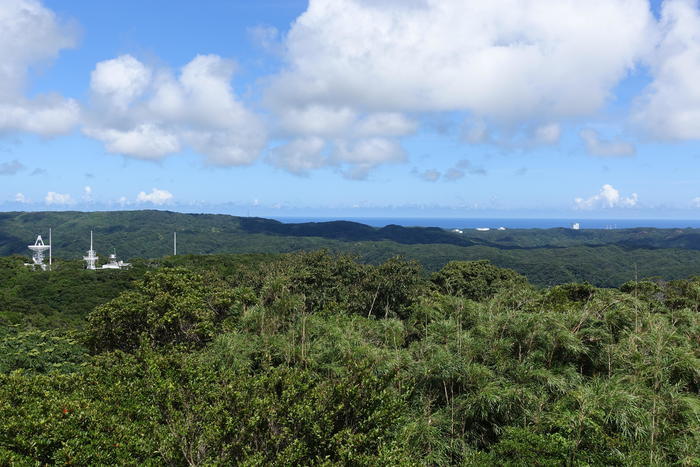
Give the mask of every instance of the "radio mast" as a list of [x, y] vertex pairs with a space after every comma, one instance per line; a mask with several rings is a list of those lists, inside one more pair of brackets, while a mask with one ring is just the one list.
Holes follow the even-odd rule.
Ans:
[[90, 250], [88, 250], [87, 255], [83, 257], [83, 260], [86, 261], [88, 270], [96, 270], [96, 264], [99, 258], [93, 248], [93, 233], [91, 230], [90, 235]]

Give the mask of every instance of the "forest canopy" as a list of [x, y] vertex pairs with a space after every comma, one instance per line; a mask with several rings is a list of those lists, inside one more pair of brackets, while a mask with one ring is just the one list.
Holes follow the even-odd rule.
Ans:
[[[138, 263], [122, 277], [67, 267], [49, 273], [27, 271], [14, 259], [0, 258], [0, 464], [218, 464], [273, 465], [306, 464], [405, 465], [465, 464], [470, 465], [638, 465], [661, 464], [697, 465], [700, 459], [700, 280], [632, 281], [617, 289], [601, 289], [582, 282], [538, 289], [517, 273], [483, 262], [454, 262], [429, 275], [417, 263], [396, 257], [375, 267], [346, 256], [317, 251], [276, 256], [178, 257]], [[49, 306], [55, 295], [76, 290], [70, 302]]]

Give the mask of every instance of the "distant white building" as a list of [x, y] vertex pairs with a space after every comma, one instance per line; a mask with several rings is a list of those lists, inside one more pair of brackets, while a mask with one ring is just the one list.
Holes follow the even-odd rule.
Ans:
[[129, 263], [125, 263], [121, 260], [117, 259], [116, 253], [114, 253], [109, 255], [109, 262], [101, 266], [101, 269], [127, 269], [132, 265]]
[[459, 229], [453, 229], [452, 231], [453, 233], [462, 234], [464, 233], [463, 230]]
[[574, 223], [571, 225], [571, 229], [576, 230], [580, 230], [580, 223]]
[[496, 230], [503, 231], [508, 230], [504, 227], [500, 227]]
[[90, 250], [88, 250], [87, 255], [82, 258], [86, 263], [86, 269], [93, 270], [110, 270], [108, 269], [116, 270], [127, 269], [131, 267], [131, 263], [125, 263], [122, 261], [117, 259], [116, 253], [110, 254], [108, 262], [100, 267], [97, 267], [97, 263], [99, 259], [96, 252], [93, 247], [93, 233], [91, 230], [90, 237]]

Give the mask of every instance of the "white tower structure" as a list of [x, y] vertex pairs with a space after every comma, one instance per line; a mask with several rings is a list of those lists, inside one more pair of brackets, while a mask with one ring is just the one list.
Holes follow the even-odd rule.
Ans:
[[51, 245], [45, 245], [42, 239], [41, 235], [38, 235], [34, 245], [29, 245], [28, 247], [32, 252], [32, 257], [33, 263], [29, 263], [29, 265], [35, 267], [33, 268], [39, 267], [43, 270], [47, 270], [47, 266], [44, 262], [44, 254], [48, 249], [50, 252]]
[[176, 256], [177, 254], [177, 234], [178, 233], [174, 232], [173, 243], [173, 255]]
[[91, 230], [90, 235], [90, 250], [88, 250], [87, 255], [82, 258], [87, 264], [86, 268], [89, 270], [96, 270], [96, 264], [99, 258], [93, 248], [93, 233]]

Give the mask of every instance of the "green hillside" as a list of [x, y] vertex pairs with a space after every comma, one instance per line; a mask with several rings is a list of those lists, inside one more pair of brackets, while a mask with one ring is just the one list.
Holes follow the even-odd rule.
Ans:
[[396, 255], [418, 260], [428, 272], [438, 270], [450, 260], [488, 259], [497, 265], [514, 269], [539, 285], [551, 285], [570, 282], [587, 281], [599, 286], [617, 286], [636, 277], [658, 277], [668, 280], [686, 278], [700, 273], [700, 233], [695, 229], [658, 229], [646, 228], [614, 230], [525, 229], [481, 232], [466, 229], [462, 235], [437, 228], [403, 227], [394, 225], [378, 228], [347, 221], [289, 224], [267, 219], [204, 214], [183, 214], [164, 211], [122, 211], [118, 212], [68, 212], [0, 213], [0, 255], [27, 255], [27, 246], [39, 233], [47, 237], [49, 226], [53, 229], [54, 257], [61, 259], [79, 259], [88, 247], [90, 229], [95, 232], [95, 248], [103, 259], [115, 250], [122, 258], [159, 258], [172, 254], [172, 233], [178, 232], [178, 254], [284, 253], [322, 248], [337, 253], [349, 253], [365, 263], [378, 264]]

